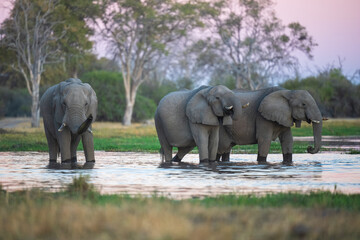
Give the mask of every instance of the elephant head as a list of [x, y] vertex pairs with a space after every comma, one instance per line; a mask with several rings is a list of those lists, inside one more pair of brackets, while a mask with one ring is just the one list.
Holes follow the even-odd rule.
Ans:
[[312, 97], [307, 91], [303, 90], [296, 90], [292, 91], [288, 90], [282, 90], [271, 93], [262, 100], [258, 110], [265, 119], [275, 121], [281, 125], [288, 127], [292, 127], [295, 122], [296, 127], [301, 127], [301, 121], [305, 121], [313, 124], [314, 143], [314, 147], [309, 146], [307, 150], [310, 153], [317, 153], [320, 149], [321, 145], [322, 117], [321, 113], [315, 101]]
[[62, 124], [58, 130], [60, 132], [64, 130], [65, 128], [69, 128], [72, 134], [81, 134], [87, 130], [91, 131], [89, 127], [92, 122], [95, 121], [97, 109], [97, 100], [96, 95], [94, 91], [89, 84], [83, 83], [78, 79], [68, 79], [68, 80], [59, 84], [54, 94], [54, 99], [53, 106], [55, 110], [55, 120], [58, 124]]
[[186, 107], [186, 114], [192, 123], [198, 123], [202, 124], [207, 125], [217, 126], [221, 124], [226, 125], [231, 125], [233, 120], [237, 120], [242, 112], [242, 107], [241, 102], [233, 92], [225, 86], [219, 85], [219, 86], [203, 88], [199, 91], [191, 98]]

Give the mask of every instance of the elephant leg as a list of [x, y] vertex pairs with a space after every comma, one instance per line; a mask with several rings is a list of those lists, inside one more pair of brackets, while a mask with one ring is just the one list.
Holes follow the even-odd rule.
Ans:
[[[204, 163], [209, 161], [209, 147], [208, 149], [209, 143], [209, 135], [208, 131], [209, 131], [208, 127], [198, 124], [191, 124], [191, 129], [193, 137], [198, 148], [199, 154], [200, 163]], [[214, 160], [216, 156], [217, 155], [215, 155]]]
[[267, 156], [269, 152], [271, 143], [271, 135], [267, 136], [263, 136], [258, 138], [258, 154], [257, 159], [258, 163], [266, 163]]
[[87, 131], [85, 131], [82, 135], [82, 142], [85, 156], [86, 162], [95, 162], [94, 148], [93, 135], [91, 132]]
[[72, 163], [76, 163], [77, 162], [77, 158], [76, 154], [77, 148], [81, 138], [80, 136], [76, 136], [76, 137], [72, 139], [71, 144], [71, 161]]
[[64, 163], [70, 163], [71, 161], [71, 134], [69, 130], [67, 129], [62, 130], [64, 131], [58, 132], [57, 131], [58, 141], [60, 146], [61, 158], [61, 162]]
[[279, 135], [279, 139], [281, 144], [283, 156], [283, 163], [292, 163], [292, 158], [293, 142], [293, 138], [291, 130], [291, 128], [287, 128], [284, 132]]
[[219, 129], [218, 127], [214, 127], [216, 128], [212, 129], [209, 139], [208, 149], [209, 155], [209, 161], [216, 161], [217, 152], [219, 143]]
[[230, 160], [230, 152], [222, 154], [222, 161], [225, 162], [229, 162]]
[[47, 128], [45, 128], [45, 133], [47, 140], [49, 151], [49, 162], [55, 162], [57, 161], [57, 157], [59, 150], [59, 145], [56, 139], [52, 136]]
[[180, 162], [186, 154], [190, 152], [194, 147], [190, 146], [192, 147], [180, 147], [178, 148], [178, 152], [172, 160], [174, 162]]

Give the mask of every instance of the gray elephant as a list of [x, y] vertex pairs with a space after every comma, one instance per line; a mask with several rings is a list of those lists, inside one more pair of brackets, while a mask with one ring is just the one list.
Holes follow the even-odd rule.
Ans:
[[274, 87], [255, 91], [246, 91], [238, 90], [234, 93], [239, 97], [241, 102], [250, 102], [250, 107], [244, 110], [240, 118], [234, 120], [232, 126], [225, 126], [220, 129], [220, 139], [217, 160], [228, 161], [231, 148], [236, 145], [241, 145], [258, 144], [258, 153], [257, 162], [265, 162], [270, 148], [271, 141], [279, 137], [282, 149], [284, 163], [292, 163], [293, 138], [291, 128], [295, 122], [295, 127], [301, 127], [301, 121], [312, 122], [314, 139], [314, 147], [309, 146], [307, 150], [310, 153], [316, 153], [320, 150], [322, 134], [322, 115], [316, 103], [310, 94], [304, 90], [297, 90], [291, 91], [278, 87]]
[[[213, 87], [203, 86], [194, 90], [186, 90], [174, 92], [167, 95], [160, 101], [155, 114], [155, 123], [158, 136], [161, 146], [161, 153], [166, 162], [180, 162], [183, 157], [196, 146], [198, 146], [200, 162], [215, 161], [218, 147], [219, 135], [219, 125], [227, 126], [232, 124], [234, 120], [238, 119], [242, 111], [241, 100], [237, 98], [233, 92], [226, 87], [221, 85]], [[177, 146], [178, 152], [172, 160], [172, 148]]]
[[91, 123], [95, 121], [97, 110], [97, 99], [96, 94], [89, 84], [85, 83], [78, 79], [72, 78], [48, 88], [41, 98], [40, 103], [40, 109], [43, 117], [44, 127], [49, 149], [49, 159], [50, 163], [56, 162], [58, 153], [61, 152], [61, 163], [74, 163], [77, 161], [76, 156], [76, 152], [80, 139], [82, 139], [86, 162], [95, 162], [93, 138], [91, 127]]

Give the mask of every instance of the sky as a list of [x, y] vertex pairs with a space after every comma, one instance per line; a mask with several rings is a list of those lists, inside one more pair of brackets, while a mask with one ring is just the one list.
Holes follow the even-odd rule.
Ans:
[[275, 10], [279, 18], [286, 24], [296, 21], [305, 26], [309, 33], [318, 45], [313, 52], [314, 57], [313, 60], [309, 60], [304, 57], [299, 58], [303, 71], [309, 74], [316, 74], [318, 70], [324, 69], [330, 65], [338, 67], [340, 58], [341, 60], [344, 73], [348, 76], [352, 76], [356, 70], [360, 69], [360, 0], [274, 0], [275, 4]]
[[[275, 4], [274, 7], [278, 17], [286, 24], [293, 22], [298, 22], [307, 28], [308, 33], [312, 36], [318, 45], [313, 52], [314, 57], [311, 61], [302, 55], [298, 55], [301, 66], [301, 73], [303, 77], [310, 75], [316, 75], [319, 71], [331, 66], [339, 67], [339, 59], [340, 59], [344, 73], [350, 77], [360, 68], [360, 0], [273, 0]], [[0, 0], [0, 23], [8, 16], [8, 11], [6, 7], [7, 0]]]

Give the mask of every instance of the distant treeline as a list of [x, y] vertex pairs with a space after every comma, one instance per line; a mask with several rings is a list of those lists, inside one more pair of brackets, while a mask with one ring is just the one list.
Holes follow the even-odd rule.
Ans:
[[[300, 79], [298, 78], [287, 81], [280, 85], [287, 89], [303, 89], [309, 91], [316, 101], [323, 115], [327, 117], [360, 117], [360, 85], [355, 85], [343, 75], [340, 69], [335, 68], [320, 73], [316, 76]], [[96, 92], [98, 99], [98, 112], [97, 119], [100, 121], [112, 121], [121, 122], [124, 112], [125, 105], [124, 86], [121, 73], [109, 71], [98, 70], [85, 73], [81, 75], [80, 79], [84, 82], [90, 83]], [[184, 87], [182, 84], [169, 80], [157, 81], [153, 80], [144, 83], [140, 88], [137, 95], [134, 109], [133, 118], [134, 122], [141, 122], [148, 119], [152, 119], [157, 105], [161, 98], [168, 93]], [[15, 117], [30, 116], [31, 98], [26, 89], [4, 87], [0, 87], [0, 117]], [[43, 86], [41, 90], [41, 94], [46, 90], [49, 86]]]

